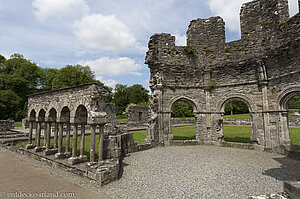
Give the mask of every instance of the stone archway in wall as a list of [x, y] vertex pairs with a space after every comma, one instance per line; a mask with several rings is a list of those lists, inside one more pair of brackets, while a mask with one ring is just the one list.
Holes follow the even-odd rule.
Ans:
[[[175, 97], [170, 101], [168, 109], [169, 113], [168, 122], [169, 126], [168, 130], [168, 140], [170, 141], [174, 139], [174, 136], [172, 131], [171, 120], [172, 117], [171, 116], [173, 107], [176, 103], [182, 101], [180, 102], [185, 102], [189, 104], [192, 108], [193, 110], [194, 116], [196, 116], [197, 108], [197, 106], [195, 102], [191, 99], [187, 97]], [[195, 132], [196, 138], [200, 135], [198, 135], [197, 131]], [[196, 126], [196, 121], [195, 124]], [[195, 128], [197, 129], [197, 127]]]
[[279, 94], [277, 99], [276, 102], [277, 109], [279, 113], [279, 118], [277, 124], [277, 128], [279, 135], [279, 144], [282, 145], [286, 146], [290, 146], [291, 144], [289, 133], [289, 120], [288, 113], [289, 115], [288, 105], [289, 101], [294, 97], [300, 95], [300, 86], [290, 86], [285, 89]]
[[253, 101], [248, 97], [244, 95], [230, 95], [225, 97], [218, 103], [217, 107], [217, 111], [220, 112], [220, 116], [221, 118], [219, 121], [219, 137], [222, 139], [224, 139], [224, 126], [223, 124], [225, 112], [225, 106], [234, 101], [239, 101], [244, 103], [248, 108], [249, 114], [250, 112], [251, 124], [251, 135], [250, 140], [251, 140], [258, 143], [262, 143], [263, 141], [262, 137], [261, 139], [257, 132], [257, 121], [258, 115], [256, 107]]

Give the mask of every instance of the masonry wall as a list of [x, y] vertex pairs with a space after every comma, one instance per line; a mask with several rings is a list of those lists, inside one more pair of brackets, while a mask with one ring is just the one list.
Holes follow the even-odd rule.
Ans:
[[241, 15], [241, 40], [225, 43], [225, 25], [221, 17], [213, 17], [206, 19], [198, 19], [191, 21], [187, 33], [187, 46], [175, 46], [175, 37], [168, 34], [155, 34], [150, 38], [146, 61], [149, 67], [151, 75], [149, 84], [152, 92], [152, 97], [150, 101], [150, 118], [153, 118], [148, 133], [147, 139], [167, 143], [173, 139], [170, 122], [172, 104], [179, 100], [186, 100], [193, 106], [193, 110], [196, 117], [196, 138], [204, 140], [223, 140], [223, 122], [224, 108], [229, 101], [237, 100], [242, 101], [247, 105], [252, 117], [252, 134], [251, 139], [262, 145], [272, 148], [282, 146], [290, 147], [287, 124], [287, 108], [282, 106], [291, 96], [296, 94], [300, 91], [299, 58], [299, 35], [299, 14], [289, 19], [287, 0], [257, 0], [243, 4], [240, 14]]

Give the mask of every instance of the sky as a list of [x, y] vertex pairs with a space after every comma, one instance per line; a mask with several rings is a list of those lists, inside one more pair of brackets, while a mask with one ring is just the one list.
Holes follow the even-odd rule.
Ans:
[[[1, 29], [0, 36], [0, 54], [8, 58], [15, 53], [23, 54], [27, 58], [42, 67], [55, 68], [61, 68], [67, 65], [89, 65], [95, 73], [96, 78], [112, 88], [118, 83], [128, 85], [141, 84], [148, 89], [149, 69], [144, 63], [149, 38], [156, 33], [169, 33], [176, 36], [176, 45], [186, 45], [186, 32], [190, 21], [199, 18], [207, 18], [211, 16], [221, 16], [226, 24], [226, 41], [238, 40], [240, 36], [239, 18], [240, 6], [250, 0], [0, 0], [0, 25]], [[298, 13], [298, 0], [289, 0], [290, 16]]]

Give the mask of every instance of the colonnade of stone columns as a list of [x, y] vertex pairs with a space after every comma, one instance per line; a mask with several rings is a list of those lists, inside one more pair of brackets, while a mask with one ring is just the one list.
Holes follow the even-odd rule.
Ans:
[[[85, 144], [86, 128], [86, 124], [72, 124], [68, 122], [55, 122], [33, 121], [29, 121], [29, 129], [28, 142], [27, 149], [35, 148], [35, 152], [39, 152], [43, 151], [45, 155], [50, 155], [55, 154], [55, 158], [60, 159], [65, 158], [69, 158], [68, 161], [72, 165], [88, 161], [87, 157], [84, 153]], [[90, 148], [90, 162], [95, 162], [96, 160], [95, 156], [96, 148], [96, 143], [99, 142], [98, 155], [98, 162], [101, 162], [103, 159], [103, 152], [104, 130], [104, 124], [94, 124], [90, 126], [90, 135], [91, 139]], [[50, 145], [51, 135], [51, 130], [53, 125], [54, 127], [54, 132], [53, 139], [54, 137], [54, 142], [53, 146]], [[43, 123], [45, 123], [45, 127], [43, 131], [44, 139], [44, 146], [41, 146], [41, 139], [42, 129]], [[78, 157], [77, 155], [77, 140], [80, 135], [80, 152]], [[70, 154], [69, 147], [70, 149], [71, 130], [72, 125], [72, 155], [70, 158]], [[65, 149], [63, 152], [63, 138], [65, 134], [66, 139], [65, 144]], [[35, 130], [35, 140], [33, 144], [33, 134]], [[99, 138], [100, 139], [96, 140], [96, 134], [99, 134]]]

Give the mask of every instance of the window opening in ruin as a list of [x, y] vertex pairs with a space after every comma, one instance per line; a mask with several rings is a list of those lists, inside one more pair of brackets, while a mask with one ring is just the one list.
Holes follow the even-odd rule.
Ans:
[[178, 100], [180, 101], [175, 102], [172, 107], [171, 119], [170, 124], [171, 122], [171, 129], [173, 136], [173, 140], [194, 140], [197, 138], [196, 137], [195, 117], [193, 113], [193, 108], [188, 102], [183, 100]]
[[289, 13], [290, 17], [292, 17], [296, 14], [299, 13], [299, 1], [297, 0], [288, 0], [289, 8]]
[[252, 116], [249, 112], [249, 108], [248, 107], [245, 103], [241, 101], [235, 100], [236, 101], [231, 101], [226, 104], [225, 109], [224, 108], [225, 114], [223, 120], [223, 128], [224, 140], [230, 142], [252, 143], [253, 142], [251, 139], [253, 133], [252, 132]]
[[142, 117], [143, 113], [142, 112], [138, 112], [139, 121], [142, 121]]
[[298, 143], [300, 142], [296, 140], [300, 140], [300, 95], [296, 95], [288, 101], [288, 119], [289, 135], [290, 139], [293, 144], [296, 144], [296, 149], [299, 150], [300, 150], [300, 145], [296, 143]]

